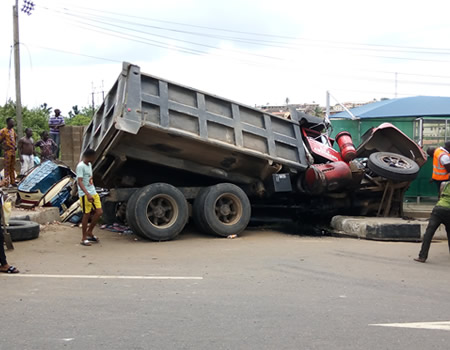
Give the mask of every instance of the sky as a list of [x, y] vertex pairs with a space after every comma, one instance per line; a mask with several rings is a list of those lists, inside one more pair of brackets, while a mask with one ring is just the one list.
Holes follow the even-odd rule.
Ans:
[[[285, 104], [287, 97], [291, 103], [325, 103], [326, 90], [333, 96], [332, 103], [349, 101], [362, 102], [377, 99], [423, 95], [450, 96], [450, 23], [448, 16], [450, 5], [447, 1], [379, 0], [375, 2], [346, 0], [276, 0], [167, 0], [163, 1], [47, 0], [33, 0], [35, 7], [30, 16], [21, 12], [19, 16], [20, 34], [22, 102], [30, 108], [46, 103], [53, 108], [60, 108], [65, 116], [75, 104], [81, 107], [91, 104], [93, 92], [96, 105], [101, 103], [102, 91], [107, 92], [121, 71], [121, 62], [126, 61], [139, 65], [143, 72], [209, 92], [250, 105]], [[15, 98], [13, 62], [11, 57], [13, 0], [0, 0], [0, 104]]]

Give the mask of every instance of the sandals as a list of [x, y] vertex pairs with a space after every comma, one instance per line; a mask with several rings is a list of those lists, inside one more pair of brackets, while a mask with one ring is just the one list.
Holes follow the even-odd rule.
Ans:
[[93, 242], [94, 243], [98, 243], [99, 242], [99, 238], [95, 236], [88, 236], [87, 239], [81, 241], [80, 244], [84, 246], [91, 246]]
[[17, 267], [11, 266], [6, 270], [0, 270], [1, 273], [14, 274], [21, 272], [16, 268]]

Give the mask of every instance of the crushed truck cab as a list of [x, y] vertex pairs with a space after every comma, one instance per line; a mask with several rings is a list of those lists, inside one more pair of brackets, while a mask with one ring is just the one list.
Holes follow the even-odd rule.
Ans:
[[334, 140], [328, 136], [328, 126], [325, 120], [292, 110], [289, 118], [282, 118], [236, 102], [143, 73], [138, 66], [124, 62], [122, 72], [85, 131], [82, 149], [92, 148], [97, 152], [93, 165], [95, 185], [110, 189], [110, 194], [104, 200], [105, 218], [109, 221], [123, 219], [138, 234], [153, 240], [168, 240], [176, 237], [191, 217], [204, 232], [222, 236], [241, 233], [246, 227], [253, 213], [288, 213], [296, 220], [313, 213], [329, 214], [345, 211], [356, 214], [401, 215], [403, 194], [426, 159], [424, 152], [400, 130], [389, 124], [371, 131], [357, 149], [353, 144], [349, 133], [341, 133], [336, 139], [341, 151], [333, 149]]

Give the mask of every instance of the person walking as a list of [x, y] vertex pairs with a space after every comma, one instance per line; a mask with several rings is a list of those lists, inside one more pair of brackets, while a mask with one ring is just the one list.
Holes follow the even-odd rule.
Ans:
[[445, 225], [448, 240], [449, 250], [450, 252], [450, 181], [446, 181], [441, 183], [440, 194], [440, 198], [436, 205], [433, 209], [424, 236], [421, 249], [417, 258], [413, 259], [418, 262], [425, 263], [427, 259], [432, 239], [436, 231], [442, 223]]
[[433, 154], [433, 168], [432, 181], [438, 186], [438, 191], [440, 191], [440, 186], [442, 182], [449, 180], [450, 166], [450, 141], [445, 143], [444, 147], [440, 147], [436, 148]]
[[[103, 213], [100, 198], [96, 191], [93, 181], [92, 164], [95, 158], [95, 151], [91, 149], [87, 149], [83, 154], [81, 162], [77, 165], [76, 172], [80, 204], [83, 212], [82, 223], [82, 239], [80, 244], [86, 246], [91, 246], [92, 242], [96, 243], [100, 240], [92, 233], [99, 219]], [[90, 225], [89, 223], [89, 219], [91, 219]], [[91, 217], [92, 212], [94, 215]]]
[[2, 146], [4, 153], [4, 179], [1, 186], [16, 186], [15, 173], [16, 151], [17, 147], [16, 145], [17, 139], [17, 135], [14, 129], [15, 122], [13, 118], [6, 118], [7, 127], [0, 130], [0, 143]]
[[23, 177], [28, 171], [34, 167], [34, 153], [35, 155], [34, 141], [32, 137], [33, 133], [32, 128], [25, 128], [25, 136], [20, 139], [18, 143], [18, 151], [21, 164], [21, 168], [20, 175]]
[[41, 135], [41, 140], [38, 141], [35, 145], [36, 148], [40, 148], [40, 154], [41, 162], [43, 162], [47, 160], [53, 161], [55, 159], [56, 155], [57, 146], [53, 139], [49, 138], [49, 134], [47, 131], [43, 131]]
[[52, 140], [56, 143], [57, 147], [56, 154], [56, 158], [59, 158], [60, 148], [60, 128], [65, 126], [64, 119], [61, 115], [61, 111], [59, 109], [55, 109], [55, 114], [49, 118], [50, 136]]

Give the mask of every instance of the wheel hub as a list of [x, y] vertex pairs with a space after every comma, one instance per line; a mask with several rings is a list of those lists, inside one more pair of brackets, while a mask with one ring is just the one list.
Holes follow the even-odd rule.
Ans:
[[158, 205], [154, 210], [153, 213], [155, 217], [160, 218], [164, 217], [166, 212], [163, 207]]
[[226, 204], [220, 207], [220, 214], [226, 216], [230, 215], [231, 211], [230, 205]]

